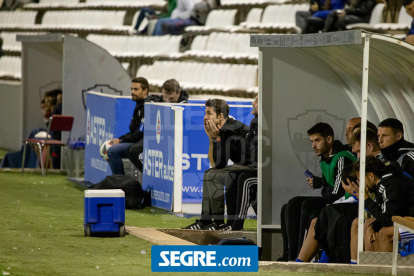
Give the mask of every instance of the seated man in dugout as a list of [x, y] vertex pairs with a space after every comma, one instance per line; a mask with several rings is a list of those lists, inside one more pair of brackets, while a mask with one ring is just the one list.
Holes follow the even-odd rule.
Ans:
[[404, 133], [403, 124], [398, 120], [393, 118], [389, 118], [384, 120], [379, 124], [378, 129], [378, 139], [380, 146], [381, 153], [379, 157], [384, 164], [388, 161], [394, 161], [398, 163], [401, 167], [404, 172], [408, 174], [412, 177], [414, 177], [414, 144], [405, 140], [404, 137]]
[[334, 132], [331, 126], [325, 123], [318, 123], [308, 130], [308, 134], [314, 151], [316, 155], [321, 157], [320, 165], [322, 173], [322, 177], [307, 178], [309, 185], [314, 189], [322, 188], [321, 197], [299, 196], [293, 198], [281, 208], [281, 224], [283, 239], [283, 256], [277, 261], [293, 261], [297, 258], [303, 239], [311, 221], [318, 216], [320, 211], [328, 204], [331, 204], [342, 197], [345, 193], [341, 185], [341, 173], [344, 167], [357, 159], [352, 153], [348, 151], [349, 145], [344, 145], [338, 140], [334, 140]]
[[[244, 157], [244, 140], [249, 131], [249, 127], [241, 122], [229, 117], [229, 106], [224, 100], [218, 99], [208, 99], [205, 104], [204, 128], [209, 140], [209, 148], [208, 157], [210, 162], [211, 168], [205, 171], [203, 178], [203, 195], [202, 202], [201, 219], [183, 229], [200, 230], [219, 230], [225, 228], [224, 217], [224, 196], [226, 196], [226, 202], [236, 201], [234, 189], [238, 186], [233, 183], [225, 183], [227, 174], [247, 168], [248, 162]], [[227, 166], [229, 160], [233, 161], [233, 165]]]
[[189, 96], [187, 92], [181, 89], [180, 85], [177, 80], [173, 79], [168, 79], [170, 80], [165, 81], [163, 85], [162, 86], [162, 95], [160, 96], [151, 96], [151, 99], [155, 102], [176, 103], [187, 103], [188, 101]]
[[[392, 216], [414, 216], [414, 180], [408, 176], [404, 174], [400, 167], [393, 162], [382, 163], [379, 159], [368, 156], [366, 160], [365, 173], [365, 209], [371, 214], [373, 218], [365, 221], [364, 230], [364, 251], [387, 252], [392, 252], [392, 235], [393, 227]], [[352, 223], [351, 234], [351, 263], [356, 263], [357, 256], [358, 234], [358, 218]], [[349, 183], [347, 191], [359, 197], [359, 181]], [[358, 161], [354, 165], [354, 169], [358, 181], [362, 176], [359, 175], [360, 165]], [[403, 242], [411, 241], [401, 232], [399, 239], [403, 238]], [[375, 193], [375, 201], [368, 197], [369, 192]]]
[[[318, 251], [321, 246], [324, 250], [324, 254], [319, 262], [350, 263], [350, 238], [349, 234], [353, 220], [358, 216], [358, 204], [355, 196], [351, 197], [350, 194], [346, 193], [348, 195], [325, 207], [317, 218], [313, 219], [306, 238], [298, 257], [298, 260], [305, 262], [311, 261]], [[372, 130], [368, 128], [367, 133], [366, 156], [379, 157], [380, 150], [377, 138], [377, 134]], [[351, 144], [354, 152], [360, 157], [360, 145], [361, 133], [358, 128], [351, 138]], [[342, 185], [347, 185], [347, 179], [355, 179], [356, 177], [352, 165], [348, 165], [342, 172]]]

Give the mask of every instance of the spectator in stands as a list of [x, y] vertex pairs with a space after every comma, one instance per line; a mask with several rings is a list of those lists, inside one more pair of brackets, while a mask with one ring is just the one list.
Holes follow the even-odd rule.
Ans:
[[377, 3], [375, 0], [358, 0], [354, 1], [350, 1], [349, 7], [343, 10], [333, 10], [327, 17], [325, 24], [324, 31], [327, 32], [346, 30], [346, 25], [350, 24], [361, 23], [368, 23], [370, 19], [372, 11]]
[[187, 103], [188, 101], [188, 93], [185, 91], [181, 90], [180, 85], [177, 80], [173, 79], [168, 79], [170, 80], [165, 81], [163, 85], [162, 86], [162, 96], [160, 96], [158, 100], [159, 102], [174, 103]]
[[[324, 208], [317, 218], [313, 219], [306, 238], [299, 254], [298, 259], [304, 262], [309, 262], [316, 254], [320, 246], [325, 250], [324, 256], [326, 256], [322, 262], [327, 262], [328, 258], [330, 262], [345, 263], [349, 263], [351, 259], [350, 252], [350, 231], [353, 220], [358, 216], [358, 206], [353, 198], [350, 194], [346, 193], [344, 197], [338, 200], [332, 204]], [[380, 149], [376, 132], [368, 128], [367, 133], [366, 156], [378, 157], [380, 153]], [[357, 179], [352, 165], [348, 165], [342, 172], [342, 185], [347, 185], [347, 179]], [[353, 152], [358, 154], [359, 158], [361, 133], [358, 129], [351, 137], [351, 144], [353, 147]]]
[[320, 0], [311, 0], [310, 3], [310, 7], [309, 11], [297, 11], [295, 16], [296, 22], [296, 26], [299, 28], [298, 33], [302, 33], [305, 29], [308, 18], [314, 13], [318, 11], [323, 10], [325, 2]]
[[194, 5], [194, 6], [190, 13], [190, 17], [185, 19], [178, 19], [170, 21], [163, 22], [162, 26], [164, 34], [178, 35], [182, 33], [186, 27], [194, 25], [205, 25], [207, 16], [211, 10], [220, 6], [220, 0], [204, 0]]
[[[206, 103], [204, 122], [205, 131], [209, 139], [209, 148], [208, 157], [212, 168], [205, 171], [203, 178], [203, 193], [201, 219], [186, 227], [185, 229], [200, 230], [218, 230], [225, 227], [224, 220], [224, 195], [226, 195], [226, 200], [234, 200], [234, 193], [235, 185], [226, 188], [226, 194], [223, 186], [227, 185], [225, 181], [227, 174], [244, 168], [247, 161], [244, 157], [244, 140], [250, 129], [244, 124], [232, 118], [229, 118], [229, 106], [224, 100], [218, 99], [208, 99]], [[233, 161], [234, 165], [226, 166], [229, 160]], [[228, 196], [233, 194], [233, 199]]]
[[[393, 227], [392, 216], [414, 216], [414, 180], [408, 176], [404, 175], [402, 170], [398, 166], [386, 165], [376, 158], [368, 156], [366, 160], [365, 173], [365, 209], [375, 218], [374, 222], [368, 221], [365, 222], [365, 231], [364, 235], [365, 251], [379, 251], [379, 231], [386, 227]], [[355, 219], [351, 231], [351, 262], [356, 263], [358, 236], [358, 219]], [[359, 181], [349, 183], [347, 190], [359, 198]], [[360, 165], [358, 161], [354, 165], [354, 169], [358, 179], [363, 176], [359, 176]], [[368, 192], [375, 192], [375, 201], [368, 197]]]
[[408, 14], [413, 18], [413, 22], [411, 23], [411, 27], [409, 31], [405, 40], [405, 41], [414, 45], [414, 0], [404, 0], [403, 4], [406, 10], [407, 14]]
[[319, 10], [312, 14], [312, 16], [307, 19], [306, 25], [302, 33], [316, 33], [320, 31], [324, 28], [325, 21], [329, 13], [330, 13], [335, 10], [340, 10], [344, 8], [346, 1], [347, 0], [333, 0], [331, 1], [325, 1], [324, 8], [324, 10]]
[[321, 163], [322, 177], [307, 178], [309, 185], [314, 189], [322, 188], [321, 197], [312, 197], [300, 196], [292, 198], [289, 202], [282, 207], [281, 214], [281, 220], [282, 232], [284, 243], [284, 254], [278, 261], [292, 261], [296, 259], [301, 246], [300, 239], [303, 239], [306, 231], [309, 227], [312, 219], [318, 216], [319, 212], [328, 204], [332, 204], [336, 200], [342, 197], [345, 193], [341, 185], [341, 174], [343, 167], [351, 163], [357, 159], [352, 153], [348, 151], [348, 146], [344, 146], [340, 141], [334, 139], [334, 132], [330, 125], [325, 123], [318, 123], [308, 130], [309, 137], [316, 155], [321, 157]]
[[404, 133], [403, 124], [398, 120], [393, 118], [389, 118], [384, 120], [379, 124], [378, 131], [378, 138], [380, 146], [381, 152], [380, 158], [384, 163], [388, 161], [394, 161], [398, 163], [402, 168], [404, 172], [409, 174], [412, 177], [414, 177], [414, 144], [405, 140], [404, 137]]
[[193, 9], [194, 5], [194, 0], [177, 0], [177, 4], [175, 9], [172, 11], [171, 16], [170, 18], [161, 18], [157, 21], [152, 35], [156, 36], [160, 36], [165, 34], [163, 28], [163, 24], [174, 24], [174, 22], [177, 22], [190, 18], [190, 14]]
[[166, 0], [167, 2], [166, 6], [164, 7], [165, 11], [159, 15], [158, 16], [154, 8], [149, 7], [145, 7], [141, 8], [140, 13], [137, 19], [136, 25], [135, 25], [133, 33], [137, 34], [141, 34], [141, 35], [147, 33], [147, 27], [145, 28], [139, 33], [139, 29], [141, 24], [144, 19], [145, 18], [149, 19], [147, 20], [153, 19], [170, 18], [173, 10], [176, 8], [177, 4], [177, 0]]
[[128, 157], [138, 170], [142, 171], [142, 160], [141, 156], [143, 151], [143, 142], [145, 117], [144, 106], [145, 103], [151, 101], [148, 96], [149, 90], [149, 82], [144, 78], [138, 77], [133, 79], [132, 78], [131, 92], [132, 100], [136, 102], [136, 104], [130, 124], [129, 128], [130, 132], [117, 138], [111, 139], [112, 146], [108, 149], [108, 160], [113, 174], [125, 174], [123, 165], [122, 158]]

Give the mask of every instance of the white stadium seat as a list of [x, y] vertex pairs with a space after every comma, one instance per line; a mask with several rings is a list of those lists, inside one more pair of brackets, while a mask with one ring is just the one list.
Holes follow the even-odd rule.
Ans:
[[226, 93], [231, 91], [248, 92], [252, 92], [257, 91], [257, 75], [258, 69], [257, 65], [240, 65], [224, 64], [206, 63], [190, 62], [168, 61], [157, 61], [152, 65], [144, 65], [139, 68], [137, 75], [148, 79], [150, 85], [160, 87], [166, 79], [173, 78], [177, 79], [182, 87], [187, 90], [194, 91], [200, 91], [205, 92], [210, 91]]
[[0, 60], [0, 78], [5, 79], [21, 79], [21, 58], [17, 57], [3, 56]]
[[[214, 32], [207, 36], [196, 36], [191, 47], [191, 50], [184, 52], [184, 56], [201, 58], [199, 57], [212, 58], [220, 58], [225, 60], [232, 59], [243, 59], [258, 60], [258, 49], [256, 48], [250, 47], [250, 34], [230, 33]], [[196, 44], [193, 49], [194, 42]]]
[[279, 5], [270, 5], [266, 7], [264, 11], [260, 22], [247, 22], [243, 23], [243, 26], [248, 29], [258, 29], [263, 30], [267, 29], [272, 30], [276, 30], [282, 32], [296, 32], [297, 30], [295, 20], [295, 16], [297, 11], [304, 11], [309, 10], [309, 4], [293, 4], [295, 5], [287, 4], [283, 4]]
[[150, 37], [146, 36], [128, 36], [96, 35], [92, 34], [87, 36], [87, 39], [108, 51], [112, 55], [116, 57], [132, 58], [139, 57], [145, 57], [150, 58], [163, 56], [168, 57], [169, 55], [179, 53], [182, 36], [169, 36], [171, 35]]
[[205, 26], [190, 26], [185, 28], [185, 32], [200, 32], [200, 33], [216, 31], [225, 31], [234, 26], [237, 12], [237, 9], [230, 9], [228, 10], [213, 10], [209, 13], [207, 17]]
[[7, 29], [11, 29], [26, 28], [34, 25], [35, 23], [36, 16], [37, 12], [33, 11], [23, 11], [19, 12], [5, 11], [0, 11], [0, 29], [7, 30]]
[[404, 6], [402, 6], [400, 10], [398, 19], [397, 23], [381, 23], [375, 24], [373, 25], [375, 30], [380, 31], [378, 30], [385, 31], [400, 31], [407, 32], [408, 29], [410, 29], [411, 25], [413, 19], [407, 14]]

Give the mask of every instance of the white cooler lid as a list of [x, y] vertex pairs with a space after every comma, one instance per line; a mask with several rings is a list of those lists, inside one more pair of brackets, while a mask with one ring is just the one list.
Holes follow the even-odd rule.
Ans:
[[87, 198], [94, 198], [98, 197], [100, 198], [104, 198], [109, 197], [107, 198], [114, 197], [125, 197], [125, 194], [123, 190], [121, 189], [106, 189], [102, 190], [85, 190], [84, 193], [84, 197]]

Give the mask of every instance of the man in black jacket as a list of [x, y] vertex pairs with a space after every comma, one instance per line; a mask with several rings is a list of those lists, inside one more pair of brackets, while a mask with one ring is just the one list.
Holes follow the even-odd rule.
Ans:
[[136, 104], [130, 124], [129, 128], [130, 132], [117, 138], [111, 139], [112, 146], [108, 150], [108, 160], [113, 174], [125, 174], [122, 159], [128, 157], [138, 170], [139, 169], [142, 173], [142, 162], [140, 156], [143, 151], [143, 142], [145, 117], [144, 110], [144, 104], [151, 101], [148, 96], [149, 90], [149, 85], [147, 79], [140, 77], [136, 78], [132, 79], [131, 92], [132, 100], [136, 102]]
[[343, 144], [337, 140], [334, 141], [334, 132], [330, 125], [325, 123], [319, 123], [308, 130], [308, 134], [312, 143], [312, 146], [317, 156], [321, 156], [321, 163], [322, 177], [307, 178], [309, 185], [314, 189], [322, 188], [321, 193], [322, 197], [314, 197], [300, 196], [292, 198], [289, 202], [282, 207], [281, 214], [281, 222], [282, 232], [284, 239], [284, 255], [278, 261], [294, 261], [297, 257], [302, 245], [302, 241], [306, 231], [309, 227], [312, 219], [318, 216], [319, 212], [327, 205], [342, 197], [345, 193], [341, 185], [341, 173], [344, 166], [351, 164], [356, 158], [353, 154], [348, 151], [348, 146]]
[[378, 138], [380, 146], [381, 153], [379, 159], [385, 163], [388, 161], [394, 161], [398, 163], [401, 167], [403, 171], [409, 175], [414, 178], [414, 144], [405, 140], [404, 137], [404, 133], [403, 124], [398, 120], [393, 118], [389, 118], [384, 120], [379, 124], [378, 129]]
[[170, 80], [165, 81], [163, 85], [162, 86], [162, 95], [158, 97], [159, 96], [151, 96], [154, 97], [154, 101], [169, 103], [187, 103], [188, 101], [189, 96], [187, 92], [181, 89], [180, 85], [177, 80], [173, 79], [168, 79]]
[[[244, 139], [249, 131], [249, 127], [237, 120], [229, 118], [229, 106], [224, 100], [216, 99], [208, 99], [206, 103], [204, 122], [205, 131], [209, 139], [209, 148], [208, 157], [212, 168], [205, 171], [203, 178], [203, 194], [201, 219], [186, 227], [185, 229], [200, 230], [218, 230], [225, 227], [224, 220], [224, 186], [226, 186], [226, 201], [235, 201], [235, 198], [227, 195], [234, 195], [233, 189], [237, 186], [230, 183], [226, 183], [227, 174], [243, 169], [250, 161], [245, 159], [244, 146], [245, 148]], [[227, 165], [230, 159], [234, 164], [228, 167]]]
[[[387, 166], [378, 159], [374, 157], [367, 156], [365, 171], [365, 209], [375, 218], [374, 222], [366, 220], [365, 225], [365, 237], [364, 242], [366, 251], [370, 251], [373, 247], [378, 249], [380, 246], [372, 246], [371, 242], [379, 242], [377, 237], [373, 239], [368, 237], [368, 233], [376, 233], [373, 235], [377, 236], [379, 231], [384, 228], [393, 226], [392, 216], [414, 216], [414, 180], [402, 172], [398, 166]], [[357, 253], [357, 242], [358, 224], [356, 219], [352, 225], [351, 234], [351, 256], [356, 259]], [[349, 192], [354, 194], [359, 198], [359, 188], [358, 183], [351, 182], [349, 186]], [[362, 178], [359, 174], [360, 165], [357, 161], [353, 166], [358, 179]], [[375, 201], [368, 197], [368, 192], [375, 192]]]
[[354, 1], [350, 0], [350, 5], [347, 9], [341, 10], [334, 10], [330, 13], [329, 13], [325, 22], [325, 26], [324, 31], [327, 32], [346, 30], [346, 25], [350, 24], [361, 23], [368, 23], [370, 19], [372, 11], [377, 3], [375, 0], [356, 0]]

